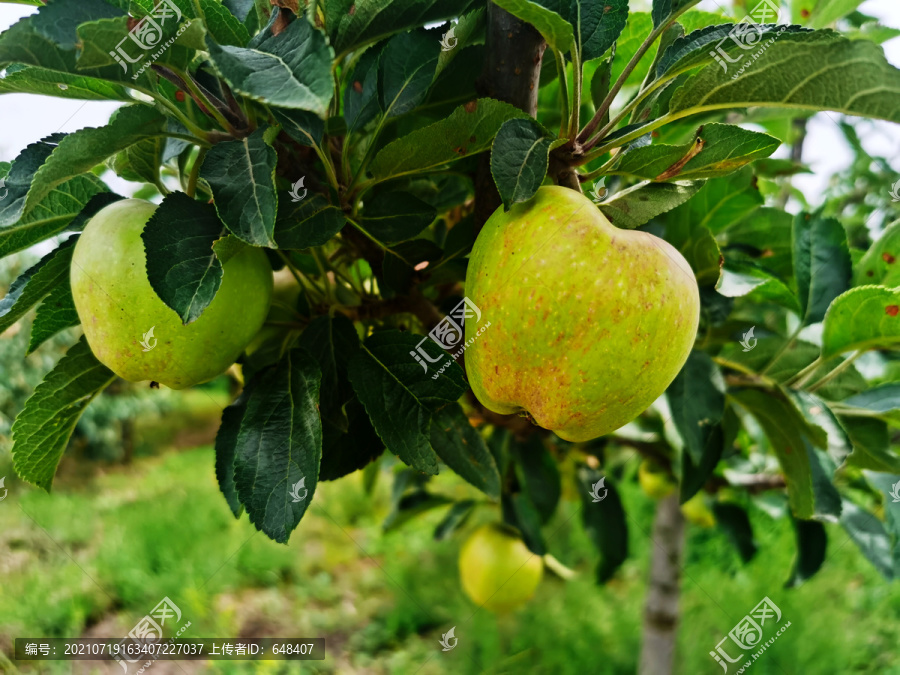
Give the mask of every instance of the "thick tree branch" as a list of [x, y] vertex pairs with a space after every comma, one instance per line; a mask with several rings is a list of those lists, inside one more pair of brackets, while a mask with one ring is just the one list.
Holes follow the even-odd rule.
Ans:
[[[539, 33], [530, 25], [520, 20], [488, 0], [485, 60], [481, 76], [475, 86], [480, 96], [492, 98], [512, 104], [532, 116], [536, 117], [538, 89], [542, 58], [547, 45]], [[490, 153], [482, 153], [476, 175], [475, 184], [476, 199], [475, 208], [476, 233], [487, 219], [502, 203], [490, 172]]]

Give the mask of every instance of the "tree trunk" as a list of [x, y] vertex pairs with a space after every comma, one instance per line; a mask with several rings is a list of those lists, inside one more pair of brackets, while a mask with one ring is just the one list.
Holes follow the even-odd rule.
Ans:
[[121, 440], [124, 453], [122, 463], [128, 465], [132, 463], [134, 455], [134, 422], [130, 419], [124, 419], [121, 423]]
[[685, 522], [679, 506], [677, 493], [659, 501], [653, 528], [650, 579], [645, 606], [642, 651], [640, 659], [639, 675], [669, 675], [672, 671], [679, 615], [680, 574], [684, 542]]
[[[512, 104], [536, 118], [538, 89], [542, 57], [547, 44], [537, 30], [489, 1], [487, 5], [487, 21], [485, 58], [482, 73], [476, 85], [479, 96], [492, 98]], [[490, 172], [490, 153], [486, 152], [481, 154], [475, 182], [476, 201], [475, 208], [476, 232], [502, 202]]]

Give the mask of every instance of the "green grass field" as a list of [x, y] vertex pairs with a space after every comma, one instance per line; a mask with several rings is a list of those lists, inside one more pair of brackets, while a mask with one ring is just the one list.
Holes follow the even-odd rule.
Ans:
[[[547, 573], [534, 601], [515, 615], [496, 617], [472, 606], [459, 587], [456, 564], [460, 537], [434, 543], [431, 532], [444, 513], [440, 508], [385, 534], [380, 526], [389, 509], [391, 461], [386, 457], [372, 496], [365, 494], [361, 474], [320, 486], [310, 510], [286, 546], [272, 543], [243, 518], [234, 520], [216, 486], [210, 446], [137, 459], [130, 467], [110, 467], [88, 479], [62, 477], [51, 496], [17, 484], [0, 506], [0, 649], [9, 657], [15, 637], [65, 636], [121, 637], [165, 595], [172, 599], [192, 625], [183, 637], [325, 637], [328, 660], [286, 666], [277, 662], [211, 662], [191, 665], [186, 672], [465, 673], [633, 674], [638, 660], [653, 504], [631, 480], [621, 486], [630, 520], [631, 558], [605, 588], [592, 583], [595, 553], [577, 523], [580, 507], [571, 485], [546, 533], [554, 556], [580, 573], [567, 583]], [[900, 673], [900, 590], [879, 577], [838, 526], [829, 525], [829, 557], [821, 573], [799, 589], [783, 589], [795, 553], [791, 525], [754, 510], [752, 516], [761, 552], [745, 567], [720, 531], [689, 527], [677, 661], [680, 674], [719, 673], [722, 668], [707, 654], [726, 633], [766, 595], [776, 602], [792, 625], [749, 671], [753, 673]], [[458, 495], [475, 493], [453, 476], [441, 475], [435, 489]], [[437, 642], [450, 627], [456, 625], [457, 649], [444, 653]], [[40, 673], [72, 673], [70, 662], [44, 662]], [[466, 527], [497, 516], [489, 504]], [[122, 672], [113, 663], [96, 672]]]

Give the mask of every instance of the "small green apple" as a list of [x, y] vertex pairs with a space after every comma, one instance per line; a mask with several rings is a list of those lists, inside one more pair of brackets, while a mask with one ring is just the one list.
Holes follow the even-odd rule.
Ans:
[[639, 467], [638, 474], [639, 483], [644, 493], [653, 499], [663, 499], [674, 491], [676, 485], [672, 483], [665, 471], [657, 464], [648, 459], [644, 459]]
[[504, 525], [494, 523], [480, 526], [465, 542], [460, 551], [459, 566], [462, 585], [469, 598], [476, 604], [494, 612], [508, 612], [526, 603], [533, 595], [543, 576], [543, 560], [528, 549], [516, 531]]
[[263, 250], [247, 246], [223, 265], [223, 278], [215, 298], [196, 321], [183, 326], [179, 316], [157, 296], [148, 279], [142, 231], [157, 206], [144, 200], [129, 199], [116, 202], [102, 209], [87, 224], [75, 247], [70, 276], [74, 301], [87, 340], [95, 356], [118, 375], [129, 381], [153, 380], [178, 390], [210, 379], [228, 368], [260, 329], [268, 311], [272, 288], [272, 271]]
[[[541, 187], [530, 201], [514, 205], [508, 213], [498, 208], [477, 237], [470, 257], [466, 281], [466, 295], [481, 310], [481, 321], [466, 321], [466, 367], [472, 391], [486, 408], [501, 414], [528, 413], [537, 424], [572, 442], [586, 441], [615, 430], [635, 418], [666, 390], [688, 357], [696, 335], [699, 318], [699, 292], [692, 269], [678, 251], [663, 240], [645, 232], [621, 230], [613, 226], [590, 200], [574, 190], [556, 186]], [[479, 328], [489, 322], [490, 326], [477, 336]]]

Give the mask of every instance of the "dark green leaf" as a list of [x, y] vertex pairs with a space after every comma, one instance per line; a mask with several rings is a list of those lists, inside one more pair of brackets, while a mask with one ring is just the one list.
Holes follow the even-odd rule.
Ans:
[[878, 413], [883, 413], [900, 410], [900, 383], [888, 383], [873, 388], [843, 400], [841, 405], [872, 411]]
[[362, 224], [369, 233], [377, 239], [386, 243], [395, 243], [413, 238], [434, 221], [437, 214], [433, 207], [408, 193], [400, 192], [383, 192], [366, 201]]
[[239, 433], [247, 408], [247, 404], [253, 386], [252, 381], [245, 388], [238, 399], [223, 410], [221, 421], [215, 441], [215, 471], [219, 487], [235, 517], [239, 517], [244, 510], [238, 498], [237, 488], [235, 482], [235, 460]]
[[812, 433], [803, 417], [790, 400], [780, 393], [751, 389], [744, 389], [730, 394], [736, 401], [756, 418], [768, 438], [785, 475], [792, 510], [798, 518], [811, 518], [816, 512], [816, 506], [813, 485], [813, 476], [807, 447], [811, 442], [810, 438]]
[[751, 167], [744, 168], [726, 177], [708, 180], [696, 196], [674, 213], [670, 218], [686, 219], [693, 226], [707, 228], [713, 235], [717, 235], [754, 213], [763, 202], [763, 198], [758, 189]]
[[682, 145], [653, 144], [625, 152], [610, 174], [625, 174], [656, 181], [668, 181], [674, 178], [694, 180], [717, 177], [730, 174], [756, 159], [767, 157], [777, 150], [782, 142], [771, 136], [732, 125], [712, 123], [699, 128], [693, 141]]
[[345, 223], [344, 215], [340, 208], [333, 206], [321, 194], [312, 194], [299, 201], [288, 200], [289, 194], [283, 194], [278, 201], [278, 213], [274, 231], [274, 237], [279, 248], [297, 250], [323, 245], [342, 229]]
[[275, 224], [278, 201], [274, 182], [277, 154], [264, 138], [266, 129], [261, 127], [243, 139], [218, 143], [207, 155], [201, 168], [200, 176], [208, 182], [212, 190], [216, 208], [220, 218], [232, 233], [240, 239], [254, 246], [278, 247], [274, 239]]
[[496, 498], [500, 497], [500, 477], [497, 467], [480, 434], [471, 424], [459, 404], [453, 403], [442, 408], [433, 414], [430, 435], [431, 444], [438, 457], [459, 475], [471, 484], [489, 496]]
[[[598, 583], [604, 583], [609, 580], [628, 556], [628, 531], [625, 513], [618, 492], [606, 476], [597, 471], [586, 466], [580, 466], [577, 470], [577, 477], [582, 504], [582, 519], [586, 533], [599, 551], [602, 558], [597, 570]], [[599, 502], [592, 498], [593, 485], [603, 478], [605, 495]]]
[[544, 555], [547, 551], [546, 543], [540, 529], [541, 525], [540, 515], [526, 493], [518, 492], [510, 493], [504, 492], [501, 497], [501, 510], [504, 523], [515, 528], [521, 533], [523, 541], [531, 552], [537, 555]]
[[317, 484], [322, 451], [322, 428], [317, 408], [321, 374], [313, 357], [300, 347], [289, 352], [279, 364], [258, 374], [254, 380], [236, 441], [235, 454], [235, 482], [240, 502], [244, 505], [253, 524], [276, 542], [286, 543], [311, 503]]
[[669, 114], [683, 116], [691, 110], [710, 110], [763, 105], [811, 110], [831, 110], [848, 114], [900, 122], [900, 72], [888, 63], [881, 48], [867, 41], [851, 41], [828, 32], [818, 31], [810, 33], [784, 34], [766, 49], [763, 55], [734, 80], [734, 67], [725, 72], [719, 64], [711, 64], [690, 78], [671, 98]]
[[328, 423], [323, 424], [323, 452], [319, 480], [335, 480], [358, 470], [372, 466], [377, 468], [377, 464], [371, 464], [380, 457], [384, 450], [384, 446], [374, 429], [364, 408], [357, 398], [353, 397], [344, 407], [348, 420], [348, 432], [343, 434], [338, 428]]
[[462, 526], [467, 520], [473, 511], [476, 504], [475, 500], [463, 500], [453, 504], [444, 518], [435, 529], [434, 534], [435, 540], [442, 541], [448, 538]]
[[735, 504], [718, 502], [713, 505], [713, 510], [717, 525], [723, 530], [737, 550], [739, 555], [744, 563], [748, 562], [755, 556], [758, 547], [754, 539], [751, 525], [745, 509]]
[[651, 13], [654, 27], [665, 24], [670, 17], [696, 4], [698, 4], [699, 0], [653, 0]]
[[272, 107], [272, 113], [283, 129], [290, 137], [302, 145], [307, 146], [321, 145], [324, 132], [324, 121], [314, 113], [303, 110], [284, 110]]
[[561, 475], [556, 461], [546, 448], [539, 435], [533, 433], [525, 443], [512, 443], [510, 449], [519, 471], [519, 481], [540, 516], [542, 523], [546, 524], [555, 512], [561, 496]]
[[68, 278], [76, 238], [64, 243], [46, 255], [37, 263], [21, 274], [11, 285], [6, 296], [0, 299], [0, 334], [17, 321], [30, 309], [50, 293], [65, 283]]
[[491, 157], [491, 172], [507, 212], [513, 203], [527, 201], [534, 195], [546, 176], [549, 162], [549, 153], [555, 137], [532, 118], [507, 120], [497, 133], [492, 146]]
[[491, 99], [479, 99], [458, 107], [448, 118], [417, 130], [390, 143], [380, 150], [371, 164], [371, 172], [379, 180], [410, 174], [418, 174], [490, 148], [494, 137], [504, 122], [509, 119], [527, 117], [526, 113], [511, 105]]
[[888, 582], [894, 579], [894, 565], [891, 541], [883, 524], [875, 515], [861, 508], [849, 500], [843, 499], [843, 512], [840, 519], [841, 524], [864, 555]]
[[563, 53], [569, 52], [575, 45], [575, 38], [572, 24], [556, 12], [548, 9], [540, 3], [529, 0], [500, 0], [494, 3], [516, 17], [532, 25], [544, 38], [550, 47]]
[[[145, 73], [132, 80], [132, 75], [117, 64], [102, 67], [82, 69], [76, 63], [77, 51], [61, 49], [56, 43], [36, 31], [32, 24], [34, 16], [30, 16], [19, 21], [0, 36], [0, 69], [12, 63], [39, 67], [51, 71], [70, 74], [74, 76], [87, 77], [118, 83], [148, 91], [152, 86], [149, 74]], [[42, 7], [38, 13], [49, 11], [47, 7]]]
[[61, 232], [67, 229], [80, 230], [95, 213], [107, 205], [123, 198], [118, 195], [103, 191], [107, 189], [104, 183], [90, 173], [75, 178], [61, 185], [40, 204], [14, 226], [0, 230], [0, 257], [21, 250]]
[[381, 111], [378, 93], [379, 71], [379, 61], [382, 50], [382, 46], [376, 46], [367, 50], [359, 59], [355, 65], [344, 92], [344, 117], [349, 132], [359, 131]]
[[827, 545], [827, 536], [823, 524], [817, 521], [792, 519], [795, 526], [797, 538], [797, 554], [790, 577], [786, 583], [786, 587], [797, 587], [818, 572], [825, 560]]
[[700, 491], [712, 475], [722, 456], [724, 450], [733, 440], [733, 435], [726, 434], [726, 429], [733, 430], [735, 434], [739, 422], [732, 408], [727, 407], [723, 421], [711, 427], [699, 462], [695, 463], [688, 452], [681, 452], [682, 470], [679, 493], [679, 502], [683, 504]]
[[58, 286], [54, 288], [38, 307], [32, 324], [30, 337], [26, 355], [32, 353], [44, 342], [62, 330], [79, 325], [80, 321], [74, 304], [69, 279], [65, 277]]
[[788, 286], [770, 273], [760, 265], [745, 261], [731, 261], [727, 260], [716, 290], [721, 294], [727, 297], [744, 297], [759, 302], [772, 302], [787, 308], [800, 315], [802, 310], [796, 296]]
[[680, 252], [691, 267], [700, 286], [716, 286], [724, 260], [716, 240], [709, 228], [692, 219], [693, 211], [693, 199], [686, 204], [675, 209], [666, 220], [665, 234], [664, 238]]
[[104, 101], [108, 100], [128, 102], [132, 101], [125, 87], [95, 78], [53, 71], [38, 67], [17, 64], [7, 67], [4, 77], [0, 77], [0, 94], [11, 93], [34, 94], [61, 98]]
[[26, 147], [16, 158], [10, 167], [4, 179], [4, 197], [0, 204], [0, 227], [15, 225], [20, 219], [24, 208], [26, 196], [34, 180], [34, 176], [50, 155], [58, 146], [59, 141], [66, 135], [56, 133]]
[[890, 435], [887, 423], [881, 419], [858, 417], [838, 416], [841, 426], [845, 430], [854, 450], [845, 460], [848, 465], [880, 472], [900, 473], [900, 456], [891, 449]]
[[271, 26], [279, 12], [275, 11], [269, 26], [250, 41], [247, 47], [221, 46], [207, 37], [207, 46], [215, 68], [234, 91], [255, 100], [278, 107], [313, 111], [321, 116], [326, 115], [333, 88], [331, 69], [333, 50], [327, 45], [325, 36], [305, 20], [293, 20], [276, 36]]
[[76, 29], [80, 24], [107, 18], [112, 18], [124, 16], [125, 12], [102, 0], [80, 0], [76, 2], [57, 0], [48, 4], [33, 16], [32, 23], [35, 32], [43, 36], [65, 50], [72, 50], [77, 46], [78, 40]]
[[318, 362], [322, 375], [322, 384], [320, 392], [320, 411], [323, 422], [327, 422], [341, 431], [346, 432], [348, 428], [348, 421], [342, 407], [349, 401], [353, 394], [347, 374], [347, 365], [359, 348], [359, 340], [352, 322], [340, 313], [334, 316], [321, 316], [312, 321], [301, 334], [298, 345], [305, 348]]
[[433, 80], [440, 50], [440, 45], [433, 36], [423, 31], [398, 34], [390, 39], [381, 54], [379, 61], [379, 94], [380, 108], [388, 118], [402, 115], [416, 108], [424, 99]]
[[203, 13], [204, 22], [207, 30], [219, 45], [230, 45], [240, 47], [246, 45], [250, 38], [249, 32], [242, 22], [218, 0], [201, 0], [200, 6]]
[[671, 412], [673, 422], [684, 442], [685, 448], [695, 465], [700, 463], [704, 455], [709, 452], [708, 445], [716, 426], [722, 419], [725, 407], [724, 385], [721, 373], [718, 367], [705, 352], [692, 351], [682, 369], [667, 389], [666, 394]]
[[49, 492], [58, 463], [79, 418], [90, 401], [116, 378], [115, 374], [96, 360], [83, 337], [56, 365], [36, 388], [12, 426], [12, 460], [17, 474], [23, 479]]
[[[430, 428], [433, 412], [441, 406], [454, 402], [462, 395], [466, 386], [461, 368], [429, 338], [396, 331], [385, 331], [369, 336], [348, 366], [348, 375], [354, 390], [364, 406], [378, 434], [388, 449], [413, 468], [432, 475], [438, 472], [437, 456], [430, 443]], [[426, 353], [427, 359], [433, 363], [449, 361], [448, 370], [433, 378], [416, 359], [417, 349]]]
[[221, 283], [223, 272], [222, 264], [213, 250], [213, 243], [222, 236], [223, 227], [213, 206], [193, 199], [180, 192], [173, 192], [165, 197], [145, 226], [141, 236], [144, 243], [148, 278], [156, 293], [165, 304], [177, 313], [185, 325], [197, 320], [213, 300]]
[[625, 26], [628, 15], [628, 0], [605, 0], [601, 3], [590, 0], [572, 0], [567, 18], [575, 28], [575, 40], [577, 48], [581, 54], [582, 63], [602, 56], [615, 43]]
[[339, 56], [397, 33], [428, 24], [437, 23], [460, 16], [470, 5], [471, 0], [370, 0], [363, 2], [356, 0], [323, 0], [321, 7], [325, 16], [325, 22], [331, 42]]
[[161, 134], [165, 124], [165, 118], [154, 109], [143, 105], [131, 105], [118, 109], [107, 126], [99, 128], [85, 128], [65, 136], [35, 174], [25, 201], [23, 214], [27, 215], [50, 194], [56, 186], [78, 175], [89, 171], [97, 164], [124, 149], [142, 140]]
[[736, 37], [730, 40], [729, 36], [735, 29], [735, 24], [728, 23], [703, 27], [675, 41], [666, 49], [656, 65], [656, 74], [659, 79], [665, 76], [671, 77], [710, 62], [717, 57], [733, 61], [722, 53], [737, 53], [741, 57], [746, 56], [737, 50], [752, 46], [775, 33], [782, 34], [786, 31], [790, 33], [810, 31], [800, 25], [756, 24], [746, 37]]
[[645, 224], [654, 218], [683, 204], [693, 197], [704, 185], [703, 181], [681, 181], [669, 183], [656, 183], [645, 181], [618, 192], [609, 199], [598, 204], [600, 211], [617, 227], [625, 229], [633, 229]]
[[822, 320], [831, 302], [850, 287], [851, 263], [845, 232], [842, 225], [836, 219], [802, 213], [796, 216], [793, 223], [793, 250], [795, 278], [805, 323], [816, 323]]

